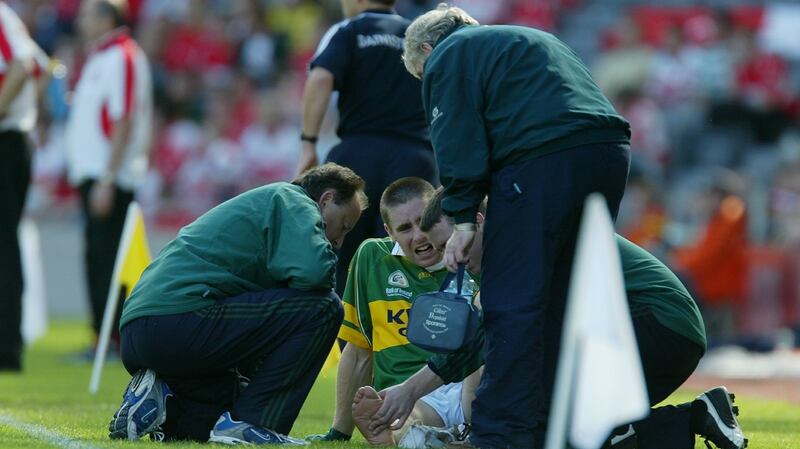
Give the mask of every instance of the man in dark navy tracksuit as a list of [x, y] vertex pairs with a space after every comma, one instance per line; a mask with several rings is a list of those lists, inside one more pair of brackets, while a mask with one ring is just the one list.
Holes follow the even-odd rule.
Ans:
[[303, 105], [303, 150], [298, 171], [303, 171], [317, 164], [316, 141], [332, 91], [338, 91], [339, 123], [337, 133], [342, 141], [329, 152], [327, 160], [351, 168], [365, 180], [370, 206], [347, 237], [339, 253], [337, 268], [337, 292], [341, 294], [346, 282], [347, 270], [353, 254], [364, 239], [386, 235], [378, 209], [382, 191], [394, 181], [402, 177], [415, 176], [439, 185], [420, 97], [420, 83], [404, 70], [401, 58], [405, 31], [410, 22], [393, 11], [394, 0], [341, 0], [343, 12], [347, 19], [334, 25], [323, 37], [311, 62], [309, 76], [305, 86]]
[[482, 448], [543, 448], [572, 261], [584, 198], [593, 191], [603, 193], [614, 218], [625, 188], [629, 164], [629, 125], [612, 107], [575, 53], [551, 34], [519, 26], [481, 26], [461, 9], [442, 7], [417, 18], [406, 32], [404, 61], [409, 71], [422, 79], [423, 103], [444, 191], [442, 210], [455, 219], [455, 231], [445, 249], [445, 263], [453, 271], [457, 262], [466, 262], [475, 232], [476, 210], [487, 193], [489, 200], [483, 240], [482, 304], [485, 313], [486, 353], [485, 371], [473, 407], [473, 443]]

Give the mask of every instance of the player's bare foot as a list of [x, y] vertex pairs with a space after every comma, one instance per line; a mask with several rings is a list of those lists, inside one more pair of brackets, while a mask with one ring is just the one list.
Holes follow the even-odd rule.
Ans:
[[376, 390], [370, 386], [360, 387], [355, 396], [352, 405], [352, 414], [353, 420], [356, 426], [368, 442], [373, 445], [387, 446], [394, 445], [391, 430], [387, 429], [379, 433], [372, 432], [369, 428], [370, 421], [380, 408], [383, 401]]

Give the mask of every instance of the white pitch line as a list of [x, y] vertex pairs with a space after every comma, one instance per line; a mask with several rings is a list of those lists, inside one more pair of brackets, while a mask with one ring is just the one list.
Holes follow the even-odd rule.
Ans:
[[100, 449], [100, 447], [72, 438], [51, 430], [43, 426], [20, 421], [10, 416], [4, 414], [0, 414], [0, 424], [17, 429], [37, 439], [42, 440], [64, 449]]

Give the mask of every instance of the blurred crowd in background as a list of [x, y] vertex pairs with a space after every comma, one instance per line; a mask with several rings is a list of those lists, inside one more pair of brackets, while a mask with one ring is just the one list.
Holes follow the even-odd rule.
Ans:
[[[800, 25], [800, 5], [736, 1], [702, 2], [672, 1], [653, 3], [629, 0], [458, 0], [450, 2], [467, 10], [482, 23], [515, 23], [552, 31], [573, 47], [591, 68], [597, 82], [632, 125], [632, 170], [618, 224], [619, 232], [660, 257], [681, 275], [703, 307], [712, 343], [734, 338], [753, 347], [773, 345], [777, 329], [796, 328], [800, 320], [800, 42], [795, 37]], [[294, 177], [300, 146], [301, 99], [307, 64], [325, 30], [342, 18], [338, 0], [130, 0], [130, 19], [133, 33], [150, 58], [154, 74], [156, 117], [150, 173], [138, 197], [152, 225], [178, 228], [220, 202], [254, 186]], [[42, 49], [65, 65], [51, 85], [36, 138], [34, 185], [28, 204], [33, 215], [67, 213], [75, 208], [76, 197], [64, 179], [63, 129], [68, 109], [68, 94], [78, 76], [85, 52], [74, 27], [80, 0], [28, 0], [11, 2]], [[396, 10], [410, 19], [436, 5], [436, 1], [398, 0]], [[336, 143], [333, 107], [319, 145], [324, 150]]]

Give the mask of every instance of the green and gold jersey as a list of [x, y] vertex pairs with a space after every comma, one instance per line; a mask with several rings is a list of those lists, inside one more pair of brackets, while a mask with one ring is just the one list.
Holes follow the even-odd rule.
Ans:
[[424, 366], [431, 353], [411, 344], [406, 337], [409, 309], [418, 295], [438, 290], [447, 275], [447, 270], [443, 268], [433, 271], [418, 266], [402, 255], [400, 248], [389, 238], [364, 240], [351, 261], [345, 290], [342, 297], [345, 310], [345, 318], [338, 337], [356, 346], [371, 350], [373, 354], [373, 386], [378, 390], [401, 383]]

